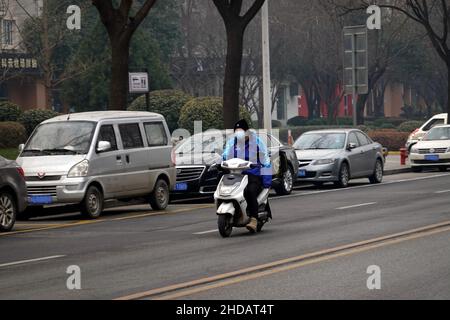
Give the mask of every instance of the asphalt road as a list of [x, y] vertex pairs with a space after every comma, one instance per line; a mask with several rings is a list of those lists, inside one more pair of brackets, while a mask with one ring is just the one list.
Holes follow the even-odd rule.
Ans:
[[[14, 233], [0, 235], [0, 299], [271, 299], [450, 299], [450, 173], [431, 172], [420, 174], [405, 174], [386, 177], [384, 184], [372, 186], [364, 180], [353, 182], [350, 189], [300, 187], [292, 196], [272, 199], [271, 204], [275, 219], [259, 235], [253, 236], [242, 230], [235, 230], [231, 239], [221, 239], [216, 230], [216, 218], [212, 204], [199, 201], [172, 205], [167, 213], [152, 212], [145, 205], [110, 209], [100, 221], [80, 221], [76, 214], [46, 217], [18, 223]], [[65, 270], [72, 265], [80, 266], [82, 290], [67, 290], [66, 283], [69, 276]], [[367, 267], [377, 265], [381, 272], [381, 290], [368, 290], [366, 283], [368, 278]]]

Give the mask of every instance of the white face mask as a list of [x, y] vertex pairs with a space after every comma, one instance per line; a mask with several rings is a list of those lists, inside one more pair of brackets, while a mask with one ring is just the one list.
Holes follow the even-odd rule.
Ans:
[[235, 133], [235, 138], [236, 136], [237, 140], [242, 141], [244, 138], [245, 140], [246, 134], [244, 131], [240, 130], [236, 132]]

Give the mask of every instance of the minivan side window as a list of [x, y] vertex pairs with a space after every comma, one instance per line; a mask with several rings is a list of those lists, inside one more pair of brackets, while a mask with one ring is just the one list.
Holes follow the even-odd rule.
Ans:
[[160, 122], [158, 123], [144, 123], [144, 126], [148, 143], [149, 147], [165, 146], [168, 144], [168, 140], [165, 129], [163, 125], [164, 124]]
[[105, 125], [101, 126], [100, 131], [98, 137], [97, 143], [101, 141], [106, 141], [110, 143], [112, 148], [108, 151], [114, 151], [118, 150], [117, 145], [117, 143], [114, 129], [112, 125]]
[[125, 149], [130, 149], [143, 148], [144, 145], [139, 126], [139, 124], [135, 123], [133, 124], [123, 124], [119, 125], [120, 136], [121, 136], [123, 147]]

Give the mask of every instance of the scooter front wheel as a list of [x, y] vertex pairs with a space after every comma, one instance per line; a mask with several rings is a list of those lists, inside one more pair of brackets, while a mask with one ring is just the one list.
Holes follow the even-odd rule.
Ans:
[[224, 238], [227, 238], [231, 236], [232, 231], [233, 227], [232, 222], [232, 217], [228, 215], [219, 215], [218, 218], [218, 227], [220, 235]]

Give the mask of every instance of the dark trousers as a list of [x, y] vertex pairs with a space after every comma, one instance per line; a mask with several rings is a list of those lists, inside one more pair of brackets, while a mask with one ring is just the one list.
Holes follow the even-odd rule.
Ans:
[[257, 198], [261, 192], [262, 192], [263, 188], [261, 177], [252, 175], [248, 175], [249, 182], [247, 187], [245, 191], [244, 192], [244, 196], [246, 200], [248, 208], [248, 213], [250, 217], [254, 218], [258, 218], [258, 205], [259, 207]]

